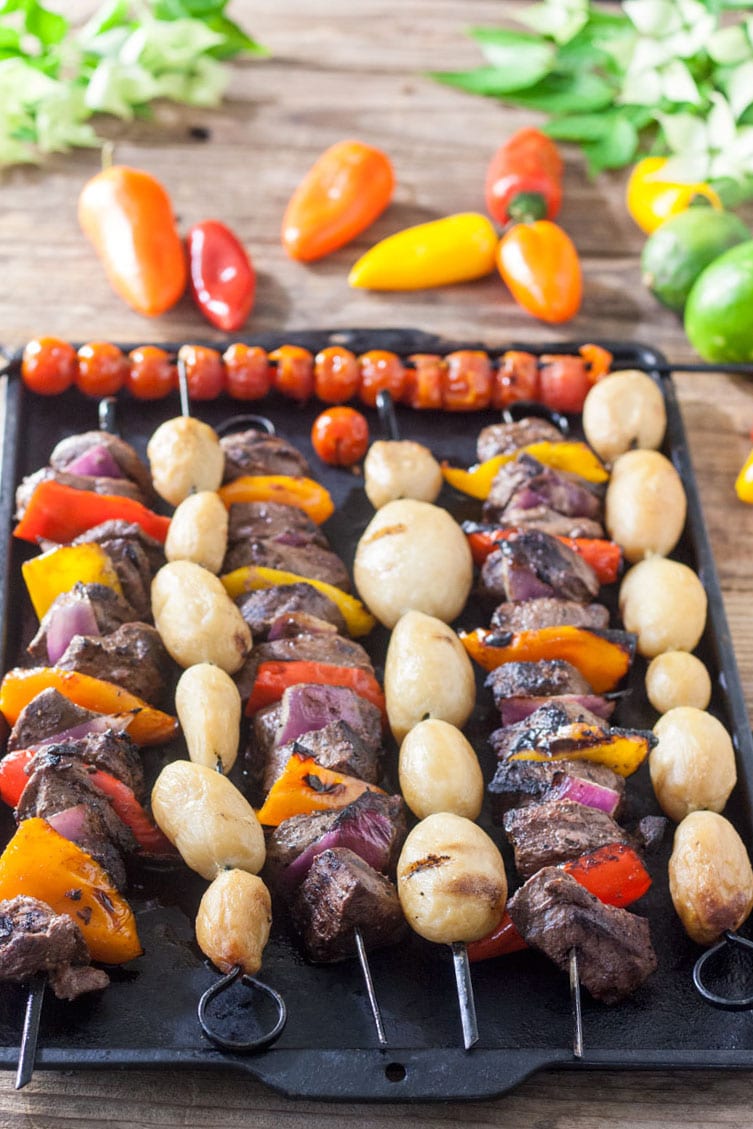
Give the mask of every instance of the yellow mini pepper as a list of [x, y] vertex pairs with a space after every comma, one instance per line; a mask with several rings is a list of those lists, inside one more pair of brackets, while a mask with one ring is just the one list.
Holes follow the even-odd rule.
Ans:
[[492, 273], [495, 267], [495, 252], [499, 239], [491, 220], [479, 213], [461, 213], [405, 229], [381, 241], [364, 254], [351, 269], [348, 280], [351, 287], [379, 290], [415, 290], [472, 280]]
[[629, 213], [635, 222], [646, 234], [650, 234], [669, 218], [687, 210], [699, 197], [704, 199], [717, 210], [722, 210], [722, 202], [715, 190], [704, 182], [682, 183], [661, 179], [661, 174], [669, 159], [658, 157], [648, 157], [636, 164], [629, 178], [626, 190], [626, 202]]
[[753, 450], [751, 450], [737, 477], [735, 484], [735, 489], [738, 499], [747, 503], [753, 503]]

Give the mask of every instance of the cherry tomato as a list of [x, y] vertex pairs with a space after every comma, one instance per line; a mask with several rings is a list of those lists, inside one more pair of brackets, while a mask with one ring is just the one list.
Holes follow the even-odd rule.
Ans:
[[30, 390], [42, 395], [54, 395], [66, 391], [75, 380], [78, 366], [78, 359], [75, 349], [67, 342], [51, 336], [46, 336], [29, 341], [24, 350], [21, 367], [21, 375], [24, 383]]
[[121, 350], [114, 344], [107, 342], [90, 342], [81, 346], [78, 351], [78, 371], [74, 382], [80, 391], [90, 396], [98, 397], [115, 395], [123, 386], [128, 373], [128, 362]]
[[125, 381], [125, 386], [134, 397], [143, 400], [154, 400], [163, 398], [176, 388], [177, 378], [175, 367], [166, 351], [160, 348], [146, 345], [136, 348], [127, 355], [130, 365]]
[[361, 375], [360, 390], [360, 397], [363, 404], [369, 407], [375, 407], [378, 392], [386, 388], [396, 403], [401, 401], [406, 379], [405, 366], [397, 355], [389, 351], [381, 350], [372, 350], [360, 355], [359, 362]]
[[368, 447], [369, 439], [369, 430], [367, 421], [361, 413], [350, 407], [333, 407], [321, 413], [314, 422], [311, 434], [312, 444], [316, 453], [323, 462], [333, 466], [352, 466], [363, 458]]
[[491, 400], [492, 386], [492, 368], [488, 355], [481, 351], [462, 350], [446, 355], [446, 373], [443, 385], [443, 406], [446, 411], [472, 411], [486, 408]]
[[532, 354], [519, 351], [507, 351], [499, 360], [493, 380], [492, 397], [492, 406], [496, 409], [502, 409], [519, 400], [539, 400], [539, 375], [537, 358]]
[[403, 401], [414, 409], [442, 409], [442, 391], [445, 380], [446, 362], [441, 356], [434, 354], [412, 354], [408, 359], [412, 366], [407, 368], [403, 393]]
[[547, 408], [566, 413], [581, 412], [587, 394], [591, 386], [586, 363], [582, 357], [559, 355], [555, 357], [541, 356], [540, 383], [540, 400]]
[[314, 364], [313, 357], [309, 350], [298, 346], [284, 345], [269, 354], [269, 360], [277, 364], [274, 379], [274, 386], [283, 396], [303, 402], [310, 398], [314, 390]]
[[183, 345], [178, 351], [178, 360], [184, 362], [189, 396], [192, 401], [209, 400], [217, 398], [225, 388], [225, 371], [220, 352], [203, 346]]
[[345, 402], [357, 394], [360, 382], [360, 368], [355, 356], [350, 350], [333, 345], [322, 350], [316, 355], [314, 365], [314, 392], [318, 399], [326, 403], [336, 404]]
[[258, 346], [251, 346], [241, 343], [234, 343], [227, 348], [223, 356], [226, 371], [227, 391], [232, 398], [240, 400], [254, 400], [263, 398], [269, 393], [272, 383], [272, 375], [266, 351]]

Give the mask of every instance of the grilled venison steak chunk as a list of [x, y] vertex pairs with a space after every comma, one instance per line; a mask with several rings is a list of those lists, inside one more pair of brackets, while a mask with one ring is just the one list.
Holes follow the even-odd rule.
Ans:
[[79, 928], [71, 916], [56, 913], [45, 903], [31, 897], [19, 896], [0, 902], [0, 980], [23, 981], [40, 972], [45, 972], [56, 996], [61, 999], [71, 1000], [86, 992], [105, 988], [110, 983], [106, 972], [90, 967], [88, 947]]
[[508, 811], [503, 817], [503, 826], [513, 848], [516, 868], [524, 880], [543, 867], [555, 866], [605, 845], [616, 843], [632, 844], [629, 835], [609, 816], [605, 813], [568, 800], [545, 800], [539, 803]]
[[298, 583], [290, 585], [282, 585], [246, 593], [236, 601], [243, 617], [251, 630], [255, 643], [265, 640], [272, 625], [291, 616], [308, 615], [312, 620], [323, 621], [331, 625], [340, 634], [345, 634], [346, 626], [343, 617], [336, 604], [310, 584]]
[[265, 431], [252, 428], [242, 432], [233, 433], [222, 437], [220, 441], [225, 457], [225, 466], [223, 482], [228, 482], [236, 478], [247, 475], [270, 475], [311, 476], [311, 470], [304, 456], [286, 440], [276, 435], [270, 435]]
[[324, 851], [314, 860], [292, 903], [291, 916], [307, 957], [316, 963], [329, 963], [349, 958], [357, 952], [353, 931], [359, 927], [367, 950], [393, 944], [402, 939], [407, 929], [395, 886], [384, 876], [371, 867], [352, 851], [345, 848], [337, 848]]
[[[541, 504], [531, 507], [526, 507], [516, 504], [512, 504], [505, 509], [502, 519], [506, 526], [520, 530], [535, 529], [557, 537], [586, 538], [601, 539], [605, 537], [605, 531], [601, 522], [588, 517], [563, 515], [548, 506]], [[487, 520], [501, 520], [490, 516]]]
[[266, 794], [281, 774], [291, 756], [295, 753], [313, 757], [322, 767], [362, 779], [368, 783], [376, 784], [379, 778], [381, 749], [370, 746], [344, 721], [335, 721], [320, 729], [311, 731], [289, 743], [272, 747], [265, 762], [262, 786]]
[[600, 585], [595, 572], [582, 557], [556, 538], [539, 530], [530, 530], [504, 540], [486, 559], [481, 570], [480, 581], [483, 592], [497, 601], [525, 601], [551, 596], [588, 604], [598, 594]]
[[493, 822], [500, 825], [507, 811], [558, 798], [564, 785], [569, 778], [595, 783], [614, 790], [624, 799], [626, 781], [604, 765], [583, 761], [538, 762], [530, 761], [503, 761], [499, 762], [493, 778], [487, 787], [491, 800]]
[[320, 663], [341, 667], [352, 667], [374, 672], [370, 657], [361, 644], [333, 633], [302, 635], [270, 641], [254, 646], [240, 671], [234, 677], [242, 699], [247, 699], [252, 692], [259, 668], [265, 662], [293, 662], [300, 661]]
[[113, 885], [119, 890], [125, 890], [127, 878], [124, 860], [118, 849], [111, 840], [111, 824], [106, 817], [102, 808], [94, 808], [82, 802], [71, 807], [65, 808], [47, 816], [47, 822], [63, 837], [76, 844], [94, 858], [104, 869]]
[[107, 773], [124, 783], [134, 794], [142, 806], [146, 798], [143, 764], [137, 747], [126, 733], [107, 730], [88, 734], [82, 738], [57, 742], [43, 747], [32, 759], [26, 770], [29, 776], [41, 763], [54, 763], [56, 759], [67, 760], [79, 760], [84, 764]]
[[117, 436], [105, 431], [93, 430], [66, 437], [55, 446], [49, 460], [51, 466], [57, 470], [65, 470], [77, 459], [95, 447], [105, 447], [124, 475], [138, 485], [144, 495], [154, 502], [156, 498], [149, 469], [132, 446]]
[[553, 696], [565, 694], [570, 695], [587, 694], [591, 693], [591, 686], [577, 669], [565, 660], [542, 660], [534, 662], [517, 662], [505, 663], [491, 672], [485, 680], [485, 685], [491, 689], [497, 706], [503, 700], [510, 697]]
[[480, 463], [497, 455], [513, 453], [530, 444], [541, 442], [562, 442], [563, 433], [552, 423], [540, 417], [528, 417], [515, 422], [489, 425], [481, 430], [477, 439], [477, 458]]
[[[541, 463], [529, 454], [523, 452], [513, 460], [502, 466], [495, 477], [483, 509], [484, 521], [501, 521], [509, 510], [530, 510], [541, 505], [561, 515], [571, 517], [583, 517], [596, 521], [600, 520], [603, 506], [602, 497], [603, 491], [578, 475], [556, 470]], [[505, 519], [504, 524], [512, 524]]]
[[78, 671], [115, 684], [157, 707], [165, 703], [172, 666], [169, 656], [156, 629], [144, 623], [132, 622], [123, 625], [109, 635], [99, 636], [74, 636], [66, 650], [55, 665], [61, 669]]
[[229, 510], [228, 545], [251, 540], [278, 541], [283, 544], [299, 545], [313, 544], [329, 549], [329, 542], [319, 526], [311, 520], [305, 512], [297, 507], [271, 502], [232, 503]]
[[41, 741], [99, 717], [97, 713], [76, 705], [53, 688], [48, 688], [33, 698], [21, 712], [11, 731], [7, 744], [7, 752], [29, 747]]
[[332, 550], [310, 542], [299, 545], [278, 540], [267, 540], [255, 538], [228, 546], [222, 569], [223, 574], [248, 565], [285, 570], [303, 576], [329, 583], [347, 592], [350, 588], [350, 580], [344, 564]]
[[563, 971], [568, 969], [570, 949], [577, 949], [580, 981], [594, 998], [608, 1004], [616, 1003], [634, 992], [657, 968], [657, 959], [651, 943], [648, 921], [623, 909], [608, 906], [601, 902], [570, 876], [553, 867], [547, 867], [534, 875], [519, 889], [507, 904], [513, 922], [528, 944], [542, 951]]
[[551, 626], [571, 626], [602, 630], [609, 628], [609, 611], [605, 606], [595, 603], [580, 603], [576, 601], [552, 597], [541, 597], [531, 600], [500, 603], [492, 614], [490, 626], [501, 631], [517, 632], [538, 629]]
[[147, 534], [136, 524], [118, 520], [112, 520], [100, 524], [86, 531], [74, 540], [72, 544], [99, 543], [110, 558], [120, 581], [125, 599], [134, 609], [139, 620], [147, 622], [151, 620], [150, 590], [153, 576], [165, 563], [163, 547], [158, 541]]
[[135, 611], [115, 590], [106, 585], [98, 584], [84, 584], [78, 581], [71, 589], [56, 598], [41, 621], [37, 632], [27, 649], [32, 658], [41, 665], [47, 665], [49, 659], [47, 645], [47, 635], [50, 624], [60, 610], [85, 602], [93, 612], [100, 635], [111, 634], [124, 624], [138, 620]]

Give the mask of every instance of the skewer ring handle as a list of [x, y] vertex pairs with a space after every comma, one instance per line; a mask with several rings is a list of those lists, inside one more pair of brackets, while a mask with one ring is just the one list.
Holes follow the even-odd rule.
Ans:
[[515, 401], [504, 408], [501, 414], [503, 422], [509, 424], [531, 416], [545, 419], [558, 428], [565, 438], [570, 434], [570, 424], [565, 415], [536, 401], [528, 400]]
[[[274, 989], [254, 977], [244, 974], [240, 966], [236, 966], [203, 993], [199, 1001], [197, 1013], [200, 1026], [205, 1035], [220, 1048], [239, 1053], [248, 1053], [264, 1049], [269, 1046], [278, 1038], [285, 1026], [287, 1019], [287, 1009], [282, 996]], [[246, 1040], [229, 1038], [213, 1027], [207, 1015], [208, 1006], [217, 996], [232, 986], [238, 979], [247, 987], [265, 994], [274, 1002], [277, 1012], [277, 1020], [270, 1030], [253, 1039]]]
[[271, 436], [276, 435], [276, 429], [274, 424], [268, 417], [257, 414], [237, 414], [221, 422], [215, 429], [216, 433], [221, 436], [250, 427], [255, 427]]
[[693, 982], [698, 992], [706, 1001], [714, 1006], [727, 1010], [736, 1011], [753, 1009], [753, 994], [742, 997], [734, 997], [721, 995], [711, 991], [704, 982], [703, 975], [708, 966], [709, 962], [713, 962], [714, 958], [729, 947], [736, 945], [743, 949], [753, 957], [753, 941], [728, 930], [718, 942], [699, 957], [693, 968]]

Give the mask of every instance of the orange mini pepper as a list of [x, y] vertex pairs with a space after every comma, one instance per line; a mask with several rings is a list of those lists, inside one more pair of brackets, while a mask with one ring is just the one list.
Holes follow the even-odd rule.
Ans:
[[338, 810], [350, 804], [364, 792], [369, 791], [384, 794], [382, 790], [360, 779], [322, 767], [313, 757], [295, 753], [290, 758], [285, 768], [270, 790], [261, 809], [256, 812], [259, 822], [266, 826], [277, 826], [285, 820], [299, 814], [309, 814], [316, 811]]
[[82, 849], [59, 834], [42, 818], [30, 818], [22, 822], [0, 858], [0, 901], [23, 895], [44, 901], [57, 913], [69, 915], [80, 928], [93, 960], [109, 964], [120, 964], [141, 956], [142, 950], [132, 909], [113, 886], [102, 867]]
[[357, 140], [345, 140], [333, 145], [320, 155], [296, 189], [287, 205], [282, 224], [282, 244], [288, 255], [297, 261], [314, 261], [327, 255], [348, 243], [373, 223], [388, 205], [394, 192], [395, 178], [391, 162], [381, 150]]
[[146, 171], [124, 166], [112, 166], [103, 170], [85, 184], [79, 197], [78, 214], [80, 226], [95, 248], [112, 287], [131, 308], [146, 316], [156, 316], [170, 309], [183, 296], [187, 281], [186, 253], [177, 229], [169, 196], [162, 184]]
[[581, 306], [583, 285], [579, 258], [573, 242], [563, 229], [549, 220], [540, 220], [533, 223], [516, 224], [505, 233], [499, 242], [496, 259], [499, 273], [516, 301], [529, 313], [546, 322], [556, 324], [569, 320], [576, 315]]
[[306, 477], [296, 477], [284, 475], [246, 475], [237, 478], [221, 487], [218, 492], [227, 509], [234, 503], [257, 502], [272, 502], [292, 506], [302, 510], [316, 523], [320, 524], [327, 520], [334, 511], [334, 503], [327, 489], [314, 480]]

